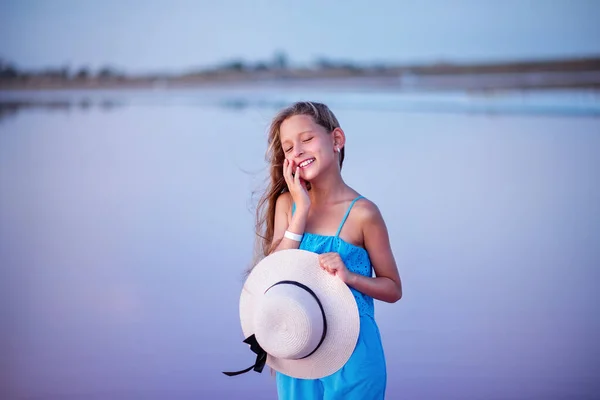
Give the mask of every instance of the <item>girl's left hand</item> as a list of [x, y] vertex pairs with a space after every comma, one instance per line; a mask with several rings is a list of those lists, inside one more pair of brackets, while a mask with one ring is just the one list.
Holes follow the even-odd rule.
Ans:
[[334, 252], [319, 254], [319, 260], [321, 267], [331, 274], [339, 277], [344, 283], [349, 284], [352, 274], [347, 268], [341, 258], [339, 254]]

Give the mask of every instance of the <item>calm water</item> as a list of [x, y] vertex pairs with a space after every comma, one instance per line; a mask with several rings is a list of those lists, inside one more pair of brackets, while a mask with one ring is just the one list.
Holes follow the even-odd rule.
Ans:
[[[274, 380], [266, 373], [227, 378], [219, 371], [245, 368], [253, 361], [241, 338], [237, 307], [243, 272], [250, 260], [253, 241], [252, 191], [262, 187], [264, 172], [265, 129], [274, 111], [271, 106], [220, 107], [170, 100], [138, 102], [127, 107], [54, 110], [25, 110], [0, 121], [0, 301], [3, 398], [36, 399], [196, 399], [229, 398], [276, 399]], [[600, 271], [600, 118], [519, 113], [495, 115], [360, 108], [344, 97], [345, 106], [335, 110], [349, 138], [344, 173], [347, 182], [378, 204], [387, 222], [404, 285], [404, 298], [396, 304], [376, 303], [376, 313], [388, 361], [388, 399], [591, 399], [600, 397], [600, 318], [597, 289]]]

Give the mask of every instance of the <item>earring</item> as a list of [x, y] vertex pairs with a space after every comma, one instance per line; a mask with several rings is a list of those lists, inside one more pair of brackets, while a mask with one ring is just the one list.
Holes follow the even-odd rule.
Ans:
[[337, 151], [339, 154], [341, 151], [341, 150], [338, 146]]

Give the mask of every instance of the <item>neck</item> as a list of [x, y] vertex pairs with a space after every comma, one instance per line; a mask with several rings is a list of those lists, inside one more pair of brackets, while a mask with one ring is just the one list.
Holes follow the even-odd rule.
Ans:
[[309, 195], [311, 199], [311, 203], [318, 206], [334, 200], [343, 194], [347, 187], [341, 176], [339, 169], [332, 168], [332, 171], [311, 181], [311, 188]]

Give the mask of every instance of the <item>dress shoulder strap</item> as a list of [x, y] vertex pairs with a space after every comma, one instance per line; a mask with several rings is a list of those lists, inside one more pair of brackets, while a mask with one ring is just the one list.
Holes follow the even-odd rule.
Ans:
[[356, 201], [364, 197], [361, 195], [354, 199], [349, 206], [345, 214], [337, 231], [335, 236], [338, 237], [346, 220], [352, 208]]

